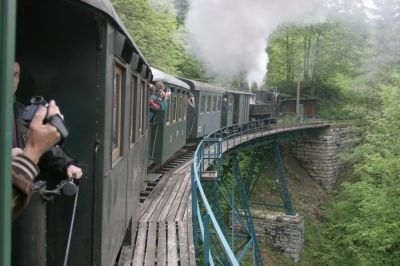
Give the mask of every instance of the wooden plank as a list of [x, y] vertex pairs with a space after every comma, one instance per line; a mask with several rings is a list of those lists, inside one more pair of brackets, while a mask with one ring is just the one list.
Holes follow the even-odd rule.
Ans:
[[[176, 182], [176, 177], [174, 176], [170, 176], [169, 174], [168, 178], [168, 182], [163, 185], [161, 190], [159, 194], [155, 194], [152, 198], [150, 203], [143, 214], [141, 214], [140, 222], [149, 221], [151, 216], [156, 215], [157, 218], [161, 209], [162, 210], [166, 201], [162, 201], [162, 199], [165, 195], [168, 196], [173, 188]], [[157, 219], [152, 219], [155, 220]]]
[[[192, 215], [192, 211], [191, 204], [188, 204], [187, 213], [187, 218], [188, 238], [188, 246], [189, 250], [188, 255], [189, 253], [189, 258], [190, 266], [195, 266], [196, 264], [195, 249], [193, 235], [193, 230]], [[191, 195], [189, 198], [189, 202], [191, 203], [192, 199]]]
[[[190, 172], [189, 175], [189, 181], [186, 186], [184, 195], [180, 206], [176, 215], [175, 220], [178, 221], [184, 220], [184, 215], [186, 211], [190, 194], [191, 194], [191, 183]], [[189, 204], [191, 204], [190, 201]]]
[[166, 227], [164, 222], [160, 222], [159, 224], [158, 222], [158, 233], [157, 252], [157, 266], [165, 266], [166, 264], [166, 247], [167, 249], [166, 240]]
[[189, 175], [185, 175], [183, 178], [182, 184], [175, 198], [169, 211], [168, 215], [166, 219], [167, 223], [169, 221], [175, 221], [175, 218], [178, 210], [182, 202], [183, 196], [184, 196], [187, 185], [190, 180], [190, 176]]
[[138, 234], [135, 244], [135, 248], [132, 265], [139, 266], [139, 265], [143, 265], [143, 261], [145, 253], [146, 242], [147, 232], [147, 222], [145, 223], [139, 223]]
[[146, 246], [147, 246], [146, 250], [145, 261], [145, 265], [148, 266], [154, 266], [156, 253], [155, 254], [156, 248], [155, 250], [156, 244], [157, 224], [154, 222], [149, 222], [148, 231], [147, 241]]
[[[183, 220], [186, 221], [187, 219], [187, 210], [189, 207], [188, 205], [184, 213]], [[191, 206], [190, 207], [191, 209]]]
[[157, 200], [158, 202], [153, 211], [148, 217], [149, 222], [150, 221], [163, 221], [163, 219], [159, 219], [160, 215], [165, 209], [169, 210], [168, 204], [169, 204], [168, 200], [171, 196], [171, 195], [175, 188], [178, 179], [176, 175], [172, 175], [169, 177], [173, 180], [168, 185], [168, 186], [165, 191], [161, 194]]
[[167, 247], [168, 253], [167, 257], [168, 261], [168, 266], [177, 266], [178, 264], [177, 246], [176, 231], [176, 226], [175, 221], [171, 222], [168, 222], [168, 249]]
[[[182, 182], [181, 182], [184, 176], [183, 174], [175, 174], [176, 176], [177, 181], [171, 193], [168, 198], [169, 199], [165, 198], [162, 200], [166, 200], [166, 201], [165, 205], [156, 221], [165, 221], [168, 214], [179, 190], [182, 185]], [[156, 216], [153, 216], [152, 219], [156, 218]]]
[[121, 252], [117, 266], [131, 266], [132, 259], [133, 253], [133, 247], [131, 246], [123, 246]]
[[178, 221], [178, 226], [179, 246], [179, 253], [180, 265], [189, 265], [189, 252], [188, 241], [187, 222], [185, 221]]
[[157, 198], [162, 191], [166, 189], [166, 188], [165, 184], [171, 181], [168, 174], [167, 176], [163, 176], [158, 184], [157, 184], [152, 192], [146, 200], [142, 205], [140, 210], [139, 217], [142, 217], [151, 203], [152, 203], [155, 198]]

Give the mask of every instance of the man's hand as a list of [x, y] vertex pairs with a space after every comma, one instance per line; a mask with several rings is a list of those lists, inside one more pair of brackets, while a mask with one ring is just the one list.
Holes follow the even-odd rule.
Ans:
[[[35, 115], [32, 120], [29, 128], [27, 133], [27, 137], [23, 154], [30, 158], [35, 164], [37, 164], [41, 156], [47, 151], [60, 141], [61, 137], [60, 134], [55, 127], [50, 124], [44, 124], [43, 122], [46, 116], [46, 110], [44, 107], [40, 107], [40, 108]], [[58, 114], [62, 117], [60, 113], [59, 109], [53, 100], [51, 100], [47, 112], [47, 117]]]
[[22, 149], [18, 148], [12, 148], [11, 152], [12, 158], [16, 157], [17, 155], [22, 153], [23, 152]]
[[74, 165], [69, 165], [67, 169], [67, 174], [69, 178], [70, 176], [70, 178], [74, 175], [75, 175], [74, 179], [76, 180], [81, 178], [83, 173], [82, 174], [82, 169]]

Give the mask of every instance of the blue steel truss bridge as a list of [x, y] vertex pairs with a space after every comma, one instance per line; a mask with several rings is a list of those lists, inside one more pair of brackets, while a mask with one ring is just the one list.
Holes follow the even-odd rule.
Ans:
[[[263, 261], [258, 244], [249, 205], [249, 196], [257, 184], [259, 176], [254, 175], [257, 160], [266, 160], [263, 148], [267, 145], [271, 146], [272, 154], [277, 176], [273, 178], [278, 192], [282, 200], [282, 205], [273, 207], [281, 207], [289, 215], [295, 215], [292, 205], [279, 145], [281, 141], [290, 140], [307, 136], [329, 126], [321, 121], [303, 122], [290, 122], [282, 120], [276, 123], [268, 119], [253, 121], [248, 123], [222, 128], [210, 134], [201, 141], [195, 152], [191, 171], [192, 209], [192, 217], [196, 257], [205, 265], [239, 265], [243, 260], [252, 261], [252, 265], [263, 265]], [[242, 150], [250, 151], [251, 155], [250, 165], [245, 173], [241, 170], [238, 154]], [[223, 159], [229, 170], [222, 171], [221, 167]], [[226, 220], [227, 215], [232, 216]]]

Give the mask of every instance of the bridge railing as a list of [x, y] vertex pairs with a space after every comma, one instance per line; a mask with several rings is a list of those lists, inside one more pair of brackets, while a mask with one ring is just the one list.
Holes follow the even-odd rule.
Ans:
[[[315, 124], [321, 124], [322, 120], [314, 121], [299, 121], [283, 117], [279, 119], [267, 119], [252, 121], [240, 124], [236, 124], [221, 128], [207, 135], [199, 144], [195, 152], [192, 167], [192, 212], [194, 236], [197, 257], [200, 251], [200, 241], [199, 236], [201, 236], [202, 246], [201, 254], [205, 264], [210, 265], [215, 265], [215, 263], [224, 264], [238, 265], [243, 254], [236, 256], [217, 220], [214, 214], [201, 182], [206, 173], [219, 173], [220, 163], [223, 151], [230, 149], [239, 144], [258, 137], [307, 126]], [[207, 171], [214, 164], [214, 171]], [[213, 176], [213, 178], [217, 181], [219, 177]], [[208, 175], [209, 178], [213, 175]]]

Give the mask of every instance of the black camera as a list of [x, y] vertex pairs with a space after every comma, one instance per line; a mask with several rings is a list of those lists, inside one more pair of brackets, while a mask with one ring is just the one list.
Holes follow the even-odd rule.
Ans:
[[[23, 119], [26, 126], [29, 127], [30, 124], [37, 111], [38, 111], [41, 106], [45, 107], [47, 110], [48, 104], [42, 96], [35, 96], [31, 98], [30, 103], [25, 109], [23, 113], [22, 118]], [[45, 119], [44, 123], [49, 123], [55, 127], [59, 132], [61, 136], [62, 137], [60, 142], [61, 142], [66, 138], [68, 137], [69, 133], [63, 119], [58, 114], [49, 117]]]

